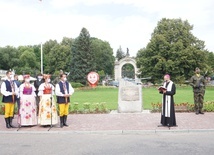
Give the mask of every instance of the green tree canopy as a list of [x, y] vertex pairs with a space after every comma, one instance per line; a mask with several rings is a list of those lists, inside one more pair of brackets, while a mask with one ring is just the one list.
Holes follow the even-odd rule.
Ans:
[[44, 73], [49, 73], [53, 74], [52, 73], [50, 70], [51, 67], [49, 62], [50, 60], [50, 56], [51, 50], [54, 46], [58, 44], [59, 43], [55, 40], [48, 40], [50, 41], [46, 41], [43, 45], [43, 67]]
[[95, 38], [91, 38], [91, 49], [95, 55], [94, 60], [96, 64], [96, 71], [104, 71], [104, 74], [113, 75], [114, 67], [114, 63], [115, 59], [113, 55], [113, 50], [108, 42], [100, 40], [100, 39]]
[[147, 76], [151, 76], [155, 82], [157, 82], [164, 77], [162, 76], [167, 73], [172, 75], [173, 81], [182, 82], [186, 79], [189, 79], [192, 75], [196, 67], [198, 67], [202, 70], [206, 70], [209, 68], [207, 64], [207, 58], [204, 42], [195, 37], [191, 32], [193, 30], [193, 26], [188, 23], [188, 21], [183, 21], [180, 19], [168, 19], [164, 18], [158, 22], [157, 26], [151, 36], [151, 39], [146, 48], [139, 50], [137, 54], [137, 66], [140, 67], [141, 77]]
[[79, 82], [83, 84], [86, 84], [86, 77], [89, 72], [94, 71], [95, 71], [96, 67], [95, 59], [95, 55], [91, 49], [91, 40], [90, 35], [87, 29], [86, 28], [82, 28], [82, 29], [79, 36], [76, 38], [72, 47], [72, 52], [71, 71], [71, 79], [75, 82]]
[[15, 47], [9, 46], [5, 46], [7, 47], [0, 48], [0, 68], [4, 70], [14, 69], [15, 66], [19, 66], [19, 56], [18, 51]]
[[36, 68], [39, 66], [39, 62], [37, 62], [35, 52], [34, 54], [34, 49], [32, 47], [23, 46], [19, 47], [20, 55], [20, 62], [19, 66], [22, 66], [16, 69], [20, 72], [27, 73], [33, 74], [32, 75], [34, 76]]

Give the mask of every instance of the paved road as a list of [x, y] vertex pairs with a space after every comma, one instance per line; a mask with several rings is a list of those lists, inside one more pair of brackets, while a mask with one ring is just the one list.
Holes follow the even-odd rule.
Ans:
[[41, 134], [36, 133], [30, 134], [25, 133], [21, 134], [0, 133], [0, 149], [1, 155], [65, 155], [157, 155], [155, 154], [164, 155], [213, 155], [214, 149], [214, 132], [209, 132], [175, 133], [166, 132], [166, 133], [138, 134], [79, 134], [63, 133], [63, 132], [58, 134], [54, 133], [48, 134]]
[[[212, 155], [214, 151], [214, 113], [205, 113], [205, 115], [196, 115], [193, 113], [176, 113], [176, 116], [178, 127], [172, 127], [170, 130], [165, 127], [158, 128], [157, 126], [160, 121], [160, 113], [120, 114], [113, 113], [109, 114], [87, 114], [69, 115], [68, 120], [70, 127], [58, 128], [59, 124], [55, 126], [48, 132], [49, 128], [45, 128], [38, 125], [31, 127], [24, 127], [17, 131], [17, 129], [6, 129], [4, 119], [2, 115], [0, 117], [0, 155], [79, 155], [140, 155], [151, 155], [155, 154], [164, 155], [202, 155], [200, 154]], [[13, 122], [17, 126], [17, 115]]]

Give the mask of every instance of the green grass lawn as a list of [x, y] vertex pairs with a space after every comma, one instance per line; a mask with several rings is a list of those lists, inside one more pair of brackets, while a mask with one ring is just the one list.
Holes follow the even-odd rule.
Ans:
[[[75, 102], [79, 103], [79, 107], [82, 108], [84, 103], [88, 102], [89, 103], [98, 103], [105, 102], [108, 109], [111, 110], [117, 109], [118, 97], [118, 88], [111, 88], [99, 87], [94, 89], [80, 90], [75, 90], [75, 93], [72, 95], [71, 100], [72, 106], [74, 102]], [[157, 88], [153, 87], [149, 87], [151, 88], [144, 88], [142, 89], [143, 99], [143, 108], [146, 109], [152, 109], [151, 104], [152, 103], [161, 103], [161, 99], [162, 95], [158, 93]], [[177, 86], [176, 94], [174, 97], [175, 103], [184, 103], [188, 102], [189, 103], [193, 103], [193, 94], [192, 89], [190, 86], [184, 87], [179, 87]], [[214, 87], [207, 87], [204, 101], [213, 101], [214, 99], [213, 95], [214, 93]]]
[[[81, 105], [86, 102], [92, 103], [96, 103], [105, 102], [108, 109], [117, 109], [118, 97], [118, 88], [95, 88], [97, 89], [85, 90], [76, 90], [72, 97], [72, 102], [76, 102], [80, 104]], [[157, 88], [153, 87], [149, 87], [151, 88], [144, 88], [142, 89], [143, 99], [143, 108], [146, 109], [152, 109], [151, 103], [156, 103], [161, 102], [162, 95], [158, 93]], [[188, 102], [193, 104], [193, 93], [192, 88], [188, 86], [186, 87], [177, 87], [176, 95], [174, 97], [175, 103], [184, 103]], [[205, 100], [206, 101], [210, 101], [214, 100], [213, 94], [214, 92], [214, 87], [209, 87], [206, 89]]]

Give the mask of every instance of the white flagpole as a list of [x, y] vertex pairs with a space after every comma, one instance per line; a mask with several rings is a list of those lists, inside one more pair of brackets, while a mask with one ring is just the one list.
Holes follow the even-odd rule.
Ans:
[[41, 73], [42, 75], [43, 73], [43, 48], [42, 47], [43, 47], [41, 42]]

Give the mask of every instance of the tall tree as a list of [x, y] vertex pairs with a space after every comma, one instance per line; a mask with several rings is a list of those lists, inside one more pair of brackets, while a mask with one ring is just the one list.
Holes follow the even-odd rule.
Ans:
[[95, 71], [96, 68], [94, 59], [95, 57], [93, 52], [91, 49], [91, 40], [90, 35], [87, 29], [86, 28], [82, 28], [82, 29], [79, 36], [76, 38], [72, 47], [72, 52], [71, 71], [71, 79], [76, 82], [79, 82], [83, 84], [86, 84], [86, 77], [89, 72], [94, 71]]
[[63, 45], [57, 44], [51, 49], [51, 50], [49, 54], [48, 65], [49, 63], [49, 73], [56, 75], [57, 75], [60, 70], [66, 71], [70, 71], [71, 61], [71, 50], [70, 46]]
[[50, 41], [46, 41], [43, 45], [43, 65], [44, 73], [51, 73], [51, 70], [50, 69], [52, 68], [49, 63], [50, 59], [49, 54], [51, 53], [51, 49], [56, 45], [59, 43], [55, 40], [48, 40]]
[[116, 53], [116, 58], [118, 61], [126, 56], [124, 52], [121, 47], [122, 46], [120, 46]]
[[95, 54], [95, 58], [94, 60], [96, 64], [96, 70], [99, 71], [104, 71], [104, 74], [113, 75], [114, 67], [114, 63], [115, 59], [113, 55], [113, 49], [111, 48], [109, 43], [96, 38], [92, 38], [92, 43], [91, 48], [94, 54]]
[[14, 69], [15, 67], [19, 65], [19, 56], [18, 51], [15, 47], [9, 46], [5, 46], [7, 47], [0, 48], [0, 68], [4, 70]]
[[163, 77], [163, 74], [169, 73], [173, 77], [174, 81], [182, 82], [186, 79], [189, 79], [193, 73], [193, 72], [196, 67], [200, 67], [202, 70], [206, 70], [208, 67], [206, 62], [207, 58], [205, 54], [205, 47], [204, 42], [195, 37], [191, 32], [193, 30], [193, 26], [188, 23], [188, 21], [183, 21], [180, 19], [169, 19], [163, 18], [158, 24], [151, 36], [151, 40], [145, 48], [138, 51], [137, 56], [137, 64], [140, 68], [141, 73], [141, 77], [148, 76], [152, 76], [154, 81], [158, 82], [157, 81]]
[[19, 68], [17, 68], [17, 71], [24, 73], [29, 73], [34, 76], [35, 76], [35, 72], [39, 65], [39, 62], [37, 62], [35, 52], [34, 54], [34, 49], [32, 47], [28, 46], [20, 46], [19, 49], [20, 54], [19, 61], [20, 59]]

